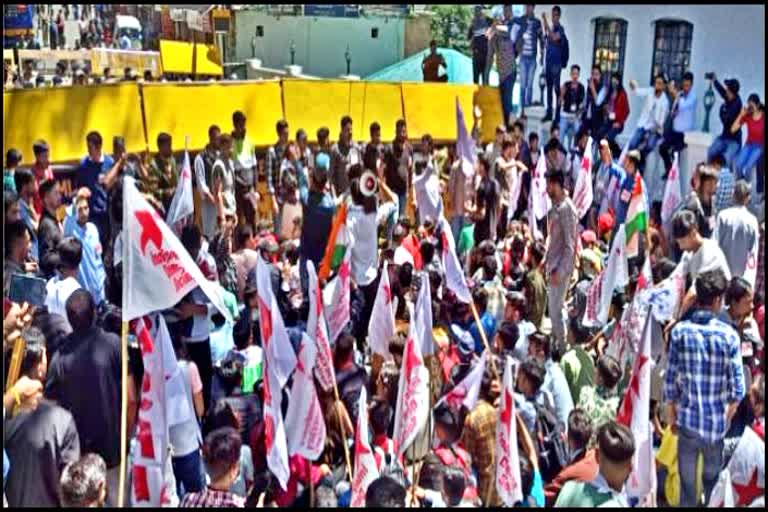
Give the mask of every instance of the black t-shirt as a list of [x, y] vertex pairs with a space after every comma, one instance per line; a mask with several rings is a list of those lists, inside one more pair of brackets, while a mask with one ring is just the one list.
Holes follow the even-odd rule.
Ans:
[[475, 243], [476, 247], [482, 241], [495, 238], [499, 207], [500, 187], [498, 181], [492, 178], [484, 177], [481, 182], [477, 191], [476, 202], [478, 209], [485, 209], [483, 218], [477, 221], [475, 225]]
[[716, 216], [716, 212], [714, 208], [714, 201], [710, 201], [708, 206], [703, 203], [695, 192], [692, 192], [685, 204], [684, 208], [693, 212], [696, 217], [698, 230], [701, 236], [705, 238], [710, 238], [713, 234]]

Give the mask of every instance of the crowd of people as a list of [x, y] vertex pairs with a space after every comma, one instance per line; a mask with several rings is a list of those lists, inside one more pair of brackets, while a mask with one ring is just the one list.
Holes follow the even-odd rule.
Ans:
[[[649, 499], [660, 506], [708, 505], [713, 489], [746, 431], [764, 438], [764, 220], [756, 220], [754, 204], [763, 146], [761, 103], [750, 95], [748, 110], [734, 105], [739, 82], [716, 83], [725, 101], [720, 116], [728, 120], [705, 161], [692, 168], [691, 191], [663, 223], [661, 203], [666, 176], [652, 183], [644, 171], [644, 152], [654, 139], [670, 157], [686, 111], [691, 78], [666, 106], [664, 77], [658, 77], [625, 154], [615, 146], [616, 129], [580, 116], [583, 105], [596, 116], [600, 70], [594, 69], [587, 93], [576, 65], [561, 92], [563, 112], [545, 142], [527, 128], [525, 116], [497, 126], [495, 140], [483, 147], [479, 138], [481, 118], [475, 113], [470, 156], [457, 144], [437, 145], [429, 134], [409, 134], [405, 120], [396, 122], [394, 141], [384, 142], [378, 122], [369, 125], [369, 141], [353, 141], [353, 118], [343, 116], [335, 143], [328, 127], [319, 128], [314, 145], [305, 130], [281, 120], [275, 125], [275, 144], [259, 149], [248, 135], [249, 121], [241, 111], [233, 112], [231, 127], [210, 125], [207, 146], [191, 157], [179, 154], [169, 133], [158, 134], [155, 155], [127, 153], [123, 138], [114, 137], [110, 155], [99, 132], [86, 134], [86, 153], [74, 175], [73, 197], [65, 197], [52, 171], [49, 146], [43, 139], [33, 144], [34, 164], [26, 168], [18, 148], [7, 151], [4, 173], [4, 364], [13, 380], [4, 395], [4, 496], [9, 506], [114, 506], [117, 502], [122, 448], [128, 450], [128, 482], [141, 443], [139, 414], [146, 385], [141, 346], [133, 332], [128, 338], [128, 381], [121, 378], [121, 311], [124, 287], [136, 285], [123, 279], [123, 193], [134, 184], [160, 217], [167, 218], [184, 172], [192, 174], [196, 199], [193, 215], [177, 227], [178, 239], [207, 280], [216, 282], [232, 306], [232, 323], [217, 311], [199, 286], [163, 315], [183, 378], [190, 420], [170, 427], [165, 504], [172, 506], [350, 506], [356, 471], [348, 458], [360, 442], [370, 443], [379, 476], [365, 490], [366, 507], [637, 506], [626, 490], [639, 442], [619, 413], [630, 395], [642, 334], [629, 325], [641, 288], [663, 286], [681, 272], [684, 289], [669, 321], [650, 318], [652, 378], [649, 411], [658, 481]], [[330, 340], [337, 395], [315, 383], [326, 431], [324, 449], [316, 461], [292, 452], [287, 486], [281, 486], [270, 468], [266, 446], [274, 439], [274, 425], [266, 420], [265, 330], [257, 268], [265, 261], [291, 347], [299, 356], [309, 321], [313, 272], [331, 259], [331, 277], [344, 268], [332, 257], [340, 224], [346, 226], [351, 278], [349, 319]], [[413, 365], [410, 330], [420, 296], [432, 313], [426, 328], [430, 414], [427, 425], [404, 453], [394, 442], [403, 376]], [[637, 189], [649, 217], [639, 228], [639, 250], [627, 259], [628, 284], [613, 288], [605, 322], [588, 321], [593, 283], [599, 281], [636, 211]], [[514, 403], [521, 499], [507, 504], [498, 487], [497, 429]], [[533, 75], [538, 37], [565, 39], [557, 6], [542, 28], [529, 5], [521, 58], [525, 81]], [[580, 217], [574, 202], [590, 139], [595, 145], [592, 201]], [[372, 318], [382, 288], [390, 299], [395, 331], [380, 347]], [[45, 298], [37, 305], [14, 301], [13, 276], [45, 279]], [[627, 100], [619, 77], [613, 76], [608, 115], [614, 122]], [[471, 295], [469, 304], [456, 294], [455, 271], [445, 259], [454, 250]], [[764, 482], [738, 493], [739, 505], [764, 505]], [[126, 384], [128, 446], [121, 447], [121, 388]], [[475, 400], [460, 386], [482, 365]], [[513, 394], [505, 391], [501, 374], [511, 360], [515, 369]], [[537, 190], [551, 202], [545, 218], [532, 207]], [[299, 377], [294, 373], [282, 391], [283, 415], [291, 409], [287, 394]], [[367, 398], [367, 422], [360, 421], [360, 394]], [[749, 132], [744, 147], [735, 136], [745, 123]], [[660, 133], [668, 109], [673, 131]], [[369, 425], [370, 439], [360, 440], [360, 424]], [[695, 470], [700, 453], [706, 461], [700, 473]], [[503, 54], [506, 42], [490, 40]]]

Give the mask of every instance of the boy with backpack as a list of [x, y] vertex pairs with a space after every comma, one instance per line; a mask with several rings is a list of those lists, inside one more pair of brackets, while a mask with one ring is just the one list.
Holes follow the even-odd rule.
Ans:
[[460, 440], [462, 435], [463, 427], [463, 418], [443, 403], [434, 411], [435, 431], [436, 440], [434, 453], [445, 466], [461, 468], [466, 479], [466, 487], [462, 496], [465, 501], [478, 501], [477, 477], [473, 474], [471, 457], [464, 448]]

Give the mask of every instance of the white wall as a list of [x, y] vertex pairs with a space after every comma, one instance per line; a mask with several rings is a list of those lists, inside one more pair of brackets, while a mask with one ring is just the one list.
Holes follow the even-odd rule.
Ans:
[[[695, 76], [693, 89], [697, 97], [696, 129], [700, 131], [704, 120], [703, 95], [708, 87], [703, 73], [715, 70], [720, 81], [729, 76], [737, 78], [741, 85], [740, 94], [744, 103], [750, 93], [757, 92], [765, 103], [765, 5], [574, 5], [562, 4], [562, 22], [570, 43], [570, 64], [579, 64], [582, 69], [582, 82], [587, 78], [592, 62], [594, 35], [594, 17], [619, 17], [628, 20], [624, 69], [624, 85], [628, 88], [629, 79], [635, 79], [641, 87], [649, 87], [653, 55], [654, 21], [665, 18], [684, 20], [693, 24], [693, 37], [691, 51], [691, 70]], [[642, 99], [629, 94], [631, 114], [623, 134], [627, 137], [636, 124], [642, 105]], [[718, 113], [722, 101], [715, 91], [716, 101], [710, 116], [710, 129], [713, 134], [719, 134], [722, 128]], [[546, 11], [550, 22], [552, 4], [536, 5], [536, 16]], [[533, 96], [538, 99], [538, 67]], [[568, 80], [565, 71], [561, 80]]]
[[[346, 73], [345, 51], [349, 44], [351, 56], [351, 74], [365, 76], [404, 59], [404, 40], [405, 20], [400, 18], [390, 18], [385, 22], [385, 18], [346, 18], [282, 16], [278, 18], [267, 14], [253, 11], [238, 11], [235, 16], [236, 46], [234, 59], [241, 62], [252, 57], [251, 41], [258, 25], [264, 26], [264, 37], [256, 37], [256, 56], [262, 60], [264, 66], [281, 69], [290, 63], [290, 40], [294, 39], [296, 48], [295, 63], [303, 67], [303, 73], [322, 77], [335, 78]], [[379, 28], [378, 39], [371, 38], [371, 30], [375, 27]]]

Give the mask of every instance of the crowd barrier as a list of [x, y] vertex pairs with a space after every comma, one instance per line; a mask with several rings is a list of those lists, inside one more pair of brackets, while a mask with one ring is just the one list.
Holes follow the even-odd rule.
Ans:
[[33, 162], [32, 145], [37, 138], [49, 142], [52, 162], [70, 162], [83, 157], [86, 152], [85, 135], [92, 130], [99, 131], [103, 137], [106, 151], [110, 153], [112, 136], [123, 135], [128, 152], [156, 151], [156, 137], [164, 131], [174, 136], [174, 150], [183, 150], [185, 135], [190, 137], [189, 151], [201, 150], [207, 142], [207, 129], [213, 123], [226, 132], [232, 129], [231, 115], [236, 110], [242, 110], [247, 118], [246, 131], [256, 146], [265, 147], [276, 142], [275, 123], [283, 118], [288, 121], [292, 139], [299, 128], [305, 128], [310, 142], [316, 142], [316, 130], [324, 125], [329, 128], [332, 141], [339, 136], [341, 116], [350, 115], [353, 120], [353, 139], [362, 141], [369, 140], [369, 124], [378, 120], [384, 141], [393, 140], [396, 120], [402, 118], [408, 123], [408, 138], [417, 139], [429, 132], [435, 141], [452, 142], [456, 136], [455, 97], [459, 98], [467, 128], [471, 130], [473, 105], [482, 110], [481, 137], [484, 143], [493, 140], [495, 127], [503, 120], [498, 88], [448, 84], [300, 80], [286, 79], [271, 81], [196, 83], [131, 83], [8, 91], [3, 93], [3, 152], [14, 147], [22, 152], [25, 165]]

